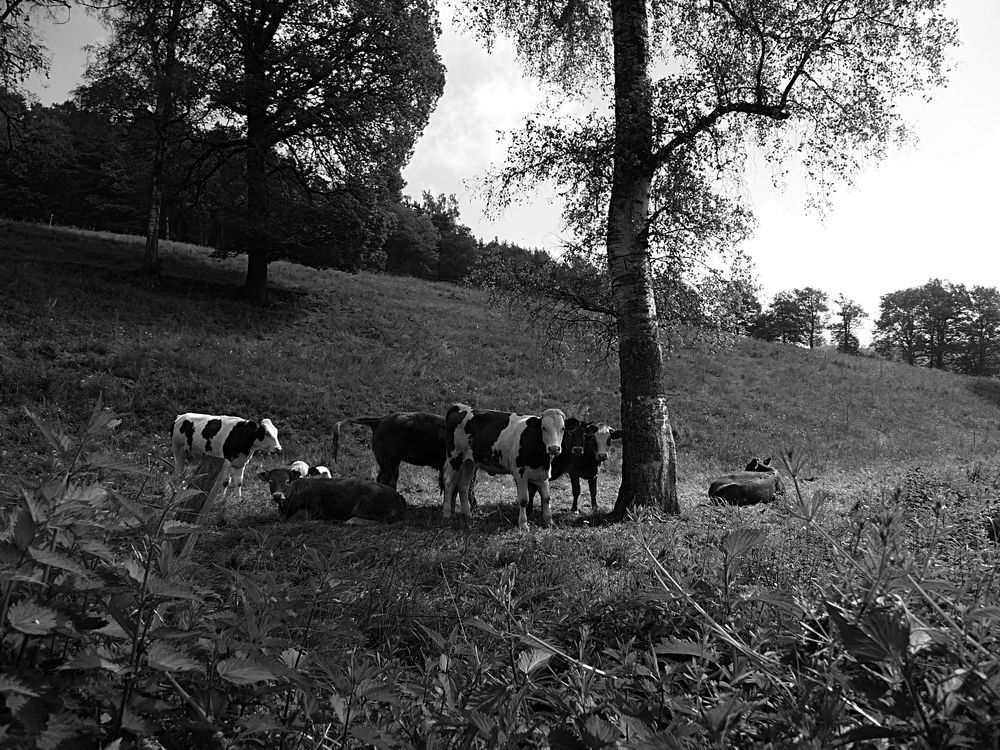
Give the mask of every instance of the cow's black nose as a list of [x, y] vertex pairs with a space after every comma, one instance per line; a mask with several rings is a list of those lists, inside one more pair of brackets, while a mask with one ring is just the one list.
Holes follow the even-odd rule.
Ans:
[[578, 456], [583, 455], [584, 451], [584, 449], [580, 447], [573, 447], [571, 451], [572, 455]]
[[557, 445], [551, 445], [547, 447], [548, 454], [552, 456], [556, 456], [560, 454], [561, 450], [561, 446]]

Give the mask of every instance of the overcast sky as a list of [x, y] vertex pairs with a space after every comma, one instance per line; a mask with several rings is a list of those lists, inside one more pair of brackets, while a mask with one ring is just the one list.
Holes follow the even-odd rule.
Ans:
[[[1000, 0], [951, 0], [951, 13], [959, 20], [961, 45], [954, 53], [956, 69], [948, 88], [934, 93], [932, 101], [907, 102], [903, 109], [918, 138], [917, 143], [864, 170], [853, 187], [839, 189], [824, 219], [806, 210], [804, 184], [793, 175], [783, 191], [774, 190], [763, 167], [750, 164], [751, 202], [759, 221], [755, 237], [747, 244], [766, 298], [781, 290], [814, 285], [834, 297], [843, 292], [877, 318], [880, 295], [938, 277], [958, 283], [1000, 286], [1000, 256], [995, 225], [1000, 209], [1000, 58]], [[497, 237], [523, 245], [557, 251], [561, 243], [560, 209], [551, 191], [543, 188], [495, 218], [487, 218], [477, 187], [479, 177], [506, 156], [501, 133], [518, 127], [525, 115], [540, 105], [543, 96], [535, 82], [523, 76], [509, 45], [501, 43], [488, 55], [479, 42], [453, 28], [445, 8], [440, 52], [448, 71], [445, 91], [405, 173], [407, 192], [417, 198], [423, 190], [457, 195], [464, 222], [482, 239]], [[85, 59], [82, 47], [103, 34], [98, 23], [76, 8], [59, 16], [60, 23], [42, 24], [52, 61], [48, 82], [36, 81], [30, 86], [45, 104], [64, 100], [79, 81]]]

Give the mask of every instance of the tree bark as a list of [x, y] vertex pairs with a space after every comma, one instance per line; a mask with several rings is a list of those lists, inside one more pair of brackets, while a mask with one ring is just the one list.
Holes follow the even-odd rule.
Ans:
[[614, 169], [608, 221], [608, 256], [619, 341], [621, 397], [621, 423], [623, 434], [622, 484], [610, 520], [621, 520], [633, 506], [656, 504], [669, 513], [679, 513], [676, 485], [676, 454], [667, 412], [663, 381], [663, 363], [659, 337], [648, 243], [649, 202], [653, 171], [652, 95], [648, 72], [649, 60], [648, 20], [645, 0], [612, 0], [615, 80], [615, 121]]
[[248, 257], [247, 274], [244, 287], [247, 297], [252, 304], [262, 306], [267, 302], [268, 249], [264, 236], [268, 213], [266, 159], [269, 148], [267, 137], [268, 118], [265, 97], [265, 75], [262, 63], [251, 48], [245, 56], [245, 71], [247, 115], [246, 179], [247, 191], [246, 203], [247, 213], [246, 248]]

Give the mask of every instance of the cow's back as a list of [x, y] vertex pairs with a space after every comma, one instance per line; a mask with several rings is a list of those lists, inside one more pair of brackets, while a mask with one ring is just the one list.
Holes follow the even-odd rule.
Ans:
[[710, 485], [708, 494], [710, 498], [736, 505], [748, 505], [771, 502], [783, 488], [777, 472], [744, 471], [722, 476], [713, 481]]
[[352, 477], [330, 479], [320, 478], [310, 478], [298, 480], [293, 483], [282, 511], [286, 519], [304, 511], [314, 520], [347, 521], [354, 517], [387, 522], [398, 519], [405, 513], [406, 507], [405, 499], [392, 488], [370, 480]]
[[439, 415], [427, 412], [400, 412], [385, 416], [373, 430], [372, 445], [377, 459], [385, 458], [396, 463], [400, 461], [419, 466], [427, 466], [440, 469], [446, 450], [446, 420]]

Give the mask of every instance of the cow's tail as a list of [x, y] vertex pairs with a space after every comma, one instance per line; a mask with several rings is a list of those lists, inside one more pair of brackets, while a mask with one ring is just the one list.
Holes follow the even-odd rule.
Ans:
[[336, 463], [339, 452], [339, 448], [341, 429], [342, 425], [347, 424], [357, 424], [369, 427], [374, 431], [384, 417], [354, 417], [341, 420], [335, 423], [333, 429], [331, 460]]

